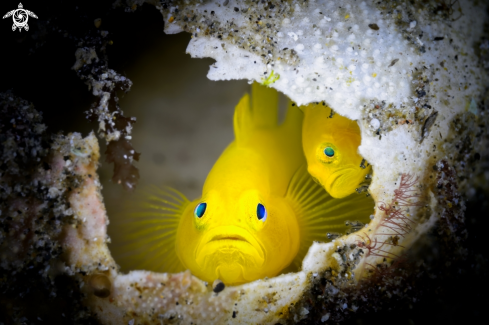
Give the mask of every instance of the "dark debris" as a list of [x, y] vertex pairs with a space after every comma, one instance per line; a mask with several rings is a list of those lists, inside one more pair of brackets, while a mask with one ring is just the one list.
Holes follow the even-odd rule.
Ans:
[[[15, 96], [10, 92], [0, 93], [0, 250], [1, 257], [0, 270], [0, 324], [38, 324], [40, 319], [47, 324], [98, 324], [86, 307], [82, 304], [83, 297], [79, 290], [80, 284], [73, 278], [61, 274], [60, 270], [63, 266], [57, 258], [62, 256], [63, 250], [58, 240], [64, 224], [73, 222], [65, 192], [54, 194], [57, 190], [53, 183], [54, 166], [50, 165], [50, 151], [51, 139], [45, 132], [46, 128], [42, 121], [42, 114], [36, 111], [32, 104]], [[57, 180], [74, 189], [79, 182], [73, 176], [62, 173]]]

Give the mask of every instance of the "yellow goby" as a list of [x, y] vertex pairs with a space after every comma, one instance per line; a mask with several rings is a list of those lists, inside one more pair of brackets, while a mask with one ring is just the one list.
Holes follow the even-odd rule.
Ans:
[[235, 110], [234, 121], [235, 140], [224, 151], [211, 170], [204, 184], [202, 197], [192, 202], [183, 213], [176, 236], [176, 252], [184, 266], [200, 278], [211, 281], [217, 278], [228, 284], [248, 282], [260, 278], [274, 276], [290, 264], [298, 252], [300, 237], [298, 221], [292, 205], [285, 199], [289, 183], [295, 173], [304, 162], [301, 146], [301, 112], [295, 108], [289, 109], [283, 124], [278, 125], [278, 94], [273, 90], [255, 83], [252, 87], [252, 99], [246, 94], [240, 101]]
[[308, 172], [329, 194], [335, 198], [343, 198], [354, 193], [361, 183], [365, 182], [365, 178], [367, 174], [371, 173], [371, 166], [366, 167], [362, 166], [364, 161], [362, 157], [358, 152], [358, 148], [361, 143], [361, 138], [359, 126], [356, 122], [349, 119], [338, 114], [332, 114], [331, 108], [321, 104], [311, 104], [301, 108], [304, 114], [302, 140], [303, 144], [304, 153], [306, 157], [308, 166]]
[[158, 271], [175, 272], [189, 269], [195, 276], [210, 282], [219, 279], [228, 285], [235, 285], [266, 277], [273, 277], [281, 272], [297, 270], [312, 241], [327, 241], [327, 232], [345, 233], [345, 220], [368, 218], [373, 206], [371, 199], [356, 194], [337, 201], [315, 183], [307, 172], [301, 143], [302, 121], [302, 112], [289, 104], [284, 123], [278, 124], [278, 93], [272, 89], [255, 84], [252, 87], [252, 98], [247, 93], [235, 108], [234, 122], [235, 140], [225, 149], [209, 173], [202, 190], [202, 196], [191, 202], [176, 190], [157, 190], [145, 198], [144, 209], [133, 214], [134, 220], [130, 225], [128, 238], [133, 242], [129, 248], [132, 252], [121, 264]]

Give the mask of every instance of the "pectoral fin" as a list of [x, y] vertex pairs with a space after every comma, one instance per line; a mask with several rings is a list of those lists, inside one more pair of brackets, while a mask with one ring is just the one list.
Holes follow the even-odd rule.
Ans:
[[122, 237], [119, 241], [126, 244], [111, 248], [119, 264], [127, 270], [136, 268], [160, 272], [179, 272], [185, 269], [176, 254], [175, 245], [177, 230], [180, 219], [189, 202], [182, 194], [171, 188], [162, 189], [151, 187], [138, 195], [124, 210], [120, 218], [114, 222], [118, 235]]
[[327, 236], [328, 233], [336, 233], [345, 234], [350, 228], [344, 223], [347, 221], [358, 221], [366, 223], [370, 220], [369, 217], [373, 212], [374, 202], [372, 198], [365, 195], [355, 193], [339, 200], [332, 197], [319, 185], [314, 181], [307, 171], [307, 165], [302, 165], [292, 179], [286, 196], [291, 202], [298, 216], [301, 238], [301, 242], [299, 251], [293, 262], [298, 268], [302, 264], [302, 260], [306, 254], [313, 241], [326, 242], [330, 241]]

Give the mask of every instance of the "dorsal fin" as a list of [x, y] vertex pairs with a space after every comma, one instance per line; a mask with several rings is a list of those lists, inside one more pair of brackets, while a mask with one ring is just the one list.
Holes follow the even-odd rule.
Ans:
[[370, 214], [373, 214], [374, 203], [373, 199], [363, 194], [353, 194], [341, 199], [335, 199], [328, 194], [323, 188], [314, 181], [307, 171], [307, 165], [305, 164], [297, 170], [290, 183], [286, 196], [292, 203], [298, 217], [301, 238], [299, 251], [293, 262], [296, 267], [300, 267], [303, 259], [307, 252], [313, 241], [330, 242], [326, 233], [338, 233], [345, 234], [349, 228], [345, 225], [345, 221], [359, 221], [364, 223], [368, 223]]
[[261, 85], [261, 84], [254, 82], [252, 86], [252, 109], [253, 123], [255, 127], [273, 127], [277, 125], [278, 121], [278, 93], [275, 89]]
[[276, 90], [261, 85], [257, 83], [253, 83], [252, 87], [251, 102], [250, 101], [250, 97], [247, 93], [242, 97], [235, 109], [234, 118], [234, 128], [235, 138], [238, 143], [243, 141], [254, 129], [265, 128], [272, 128], [277, 126], [278, 120], [278, 94]]
[[234, 117], [234, 130], [236, 142], [242, 142], [247, 136], [252, 129], [251, 118], [251, 111], [249, 94], [247, 92], [240, 100], [235, 108]]
[[302, 127], [303, 117], [304, 114], [298, 106], [291, 101], [289, 99], [286, 114], [283, 124], [283, 127], [286, 128], [288, 133], [301, 135], [302, 131]]

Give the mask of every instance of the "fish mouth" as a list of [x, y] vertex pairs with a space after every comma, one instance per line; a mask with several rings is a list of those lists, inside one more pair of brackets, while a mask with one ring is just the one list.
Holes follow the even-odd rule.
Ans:
[[203, 256], [213, 251], [245, 251], [242, 253], [247, 253], [252, 252], [255, 257], [263, 263], [265, 259], [265, 250], [262, 244], [247, 230], [243, 228], [235, 226], [221, 226], [210, 230], [201, 240], [195, 251], [194, 256], [197, 261], [201, 260]]
[[248, 242], [248, 240], [242, 236], [238, 235], [224, 235], [220, 234], [213, 237], [209, 242], [221, 240], [239, 240], [243, 241]]

